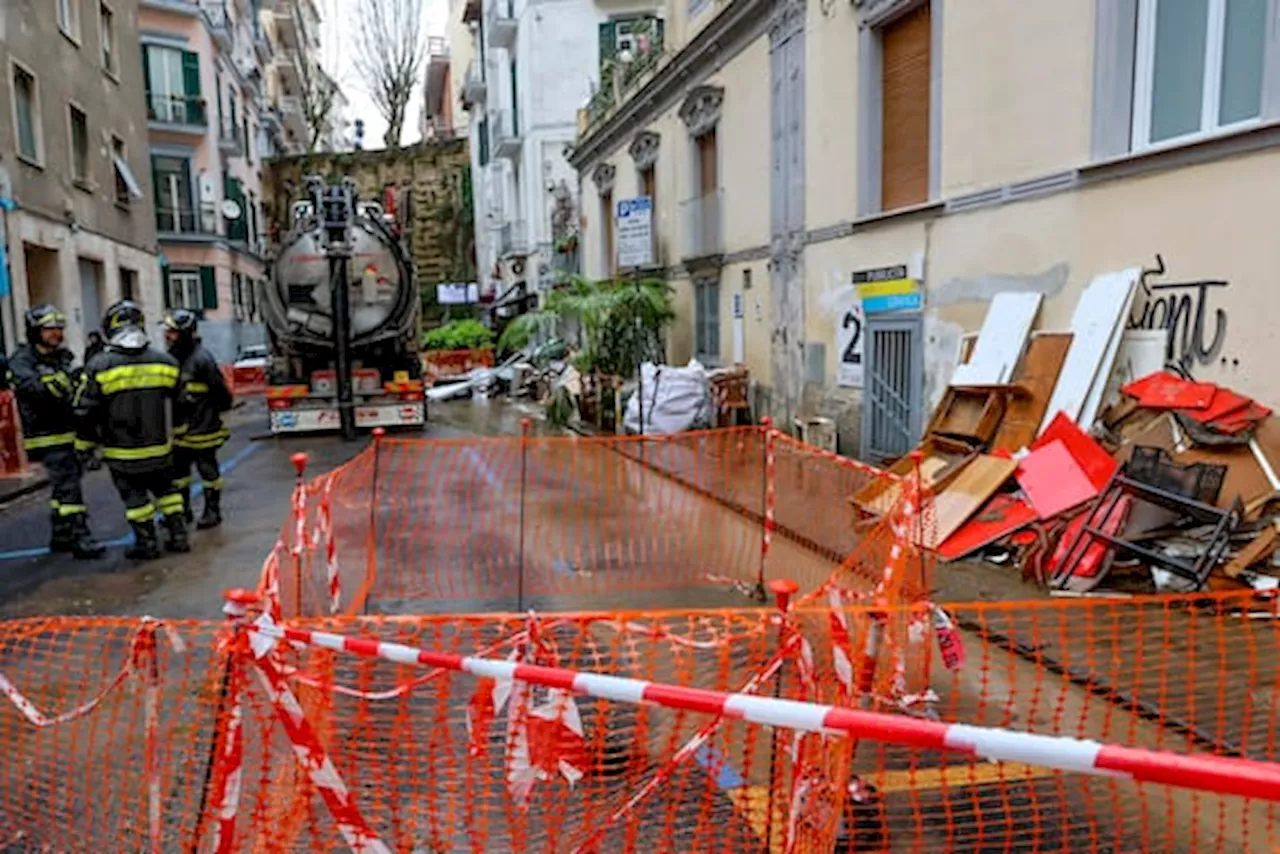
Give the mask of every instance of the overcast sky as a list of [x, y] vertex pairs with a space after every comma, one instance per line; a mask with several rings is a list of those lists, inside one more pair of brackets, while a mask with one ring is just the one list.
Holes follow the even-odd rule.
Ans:
[[[361, 0], [315, 0], [323, 18], [321, 30], [323, 64], [339, 82], [348, 101], [347, 120], [363, 119], [365, 123], [365, 148], [382, 148], [386, 124], [365, 89], [365, 85], [354, 70], [350, 50], [345, 50], [341, 37], [343, 32], [352, 32], [357, 8]], [[426, 35], [445, 35], [448, 12], [448, 0], [423, 0], [424, 10], [423, 21]], [[404, 146], [419, 141], [421, 135], [419, 129], [423, 79], [415, 85], [414, 96], [411, 100], [401, 142]]]

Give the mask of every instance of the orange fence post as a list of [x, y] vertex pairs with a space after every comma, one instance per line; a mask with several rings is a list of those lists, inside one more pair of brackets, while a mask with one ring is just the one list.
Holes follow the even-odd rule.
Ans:
[[763, 433], [762, 490], [762, 538], [756, 594], [760, 602], [766, 602], [765, 587], [765, 566], [771, 544], [772, 536], [776, 525], [775, 512], [776, 495], [775, 478], [776, 465], [775, 452], [775, 441], [776, 433], [771, 416], [764, 416], [761, 421]]
[[[787, 648], [790, 634], [794, 629], [790, 624], [790, 609], [791, 601], [799, 589], [798, 583], [789, 579], [777, 579], [769, 583], [769, 590], [773, 594], [779, 615], [778, 642], [779, 656]], [[780, 782], [777, 778], [778, 766], [779, 731], [775, 728], [771, 733], [769, 785], [767, 801], [766, 830], [764, 838], [766, 851], [772, 851], [772, 843], [774, 830], [773, 823], [777, 792]], [[774, 698], [782, 698], [785, 671], [785, 660], [780, 662], [774, 682]]]
[[304, 478], [309, 455], [304, 452], [299, 452], [291, 455], [290, 459], [297, 473], [297, 477], [293, 500], [293, 507], [295, 527], [292, 549], [295, 576], [294, 583], [296, 616], [303, 615], [302, 582], [302, 557], [305, 545], [306, 484]]
[[520, 444], [521, 458], [518, 537], [518, 570], [517, 611], [524, 611], [525, 565], [525, 528], [527, 481], [527, 457], [530, 431], [533, 422], [528, 417], [521, 419], [521, 435]]
[[366, 615], [368, 612], [368, 600], [377, 576], [378, 562], [377, 516], [378, 484], [382, 443], [386, 430], [381, 427], [373, 428], [373, 468], [371, 478], [366, 566], [366, 590], [361, 607]]

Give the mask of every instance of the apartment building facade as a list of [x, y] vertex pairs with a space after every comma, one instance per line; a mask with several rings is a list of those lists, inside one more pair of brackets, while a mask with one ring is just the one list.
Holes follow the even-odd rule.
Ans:
[[666, 245], [665, 272], [676, 289], [680, 318], [669, 337], [669, 359], [746, 364], [761, 388], [761, 407], [788, 425], [792, 416], [817, 413], [837, 418], [843, 452], [906, 450], [948, 382], [963, 335], [978, 330], [992, 295], [1008, 289], [1043, 293], [1040, 328], [1067, 329], [1080, 291], [1096, 273], [1166, 263], [1134, 306], [1131, 326], [1170, 329], [1168, 356], [1199, 378], [1228, 384], [1262, 400], [1280, 401], [1280, 379], [1265, 369], [1271, 339], [1270, 201], [1280, 187], [1280, 4], [1275, 0], [1106, 0], [1060, 3], [865, 0], [836, 4], [787, 0], [673, 0], [666, 12], [668, 55], [619, 102], [587, 114], [573, 155], [584, 197], [586, 268], [594, 276], [611, 270], [616, 247], [608, 211], [617, 199], [653, 195], [659, 241]]
[[459, 84], [461, 105], [469, 114], [478, 270], [482, 295], [499, 298], [506, 294], [521, 299], [551, 285], [557, 241], [563, 238], [578, 209], [577, 176], [566, 156], [577, 135], [577, 112], [593, 95], [598, 74], [598, 26], [604, 16], [591, 0], [472, 0], [461, 5], [461, 22], [469, 27], [471, 60]]
[[144, 103], [134, 94], [142, 90], [143, 71], [138, 52], [137, 0], [15, 0], [0, 5], [0, 65], [6, 78], [0, 88], [0, 274], [0, 344], [7, 353], [25, 338], [21, 316], [31, 304], [57, 303], [68, 314], [67, 343], [81, 355], [87, 333], [98, 328], [105, 307], [125, 296], [140, 301], [153, 323], [163, 310], [147, 152], [147, 127]]
[[140, 12], [141, 47], [146, 78], [146, 96], [156, 228], [160, 247], [165, 306], [199, 312], [203, 340], [220, 361], [233, 361], [240, 349], [266, 340], [256, 294], [266, 276], [266, 225], [262, 214], [262, 163], [305, 134], [289, 117], [284, 96], [272, 103], [269, 74], [284, 74], [301, 42], [299, 4], [282, 0], [143, 0]]

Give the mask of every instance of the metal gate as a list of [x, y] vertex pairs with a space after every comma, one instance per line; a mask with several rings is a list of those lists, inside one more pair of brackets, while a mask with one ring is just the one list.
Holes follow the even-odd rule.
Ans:
[[877, 461], [899, 457], [912, 449], [922, 429], [923, 354], [921, 317], [868, 318], [866, 346], [867, 360], [863, 407], [862, 454], [863, 459]]

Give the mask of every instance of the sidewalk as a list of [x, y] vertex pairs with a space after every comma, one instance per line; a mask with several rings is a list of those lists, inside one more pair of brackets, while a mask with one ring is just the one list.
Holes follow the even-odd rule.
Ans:
[[4, 508], [10, 502], [40, 489], [48, 484], [48, 479], [42, 466], [34, 465], [29, 465], [23, 474], [0, 476], [0, 509]]

